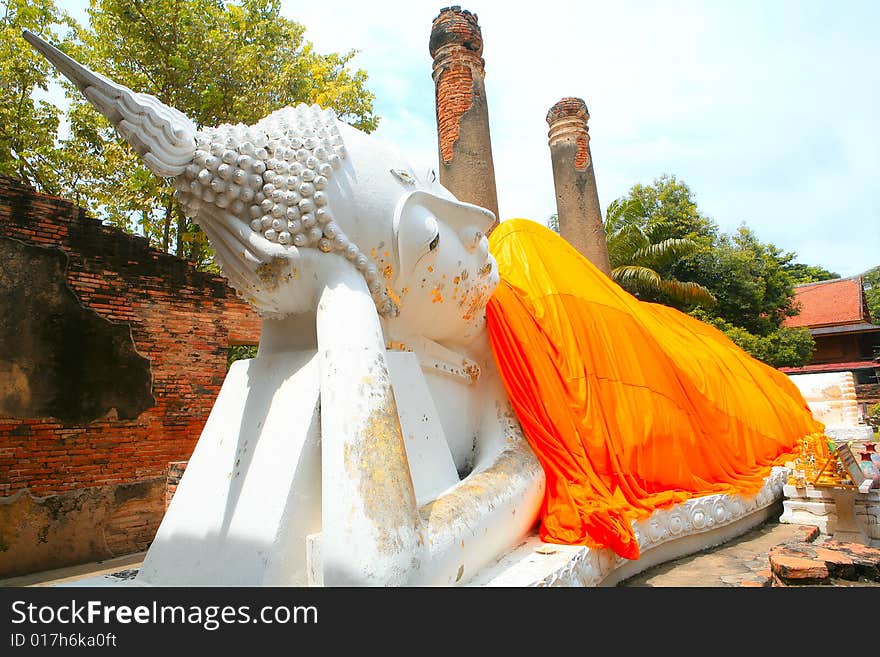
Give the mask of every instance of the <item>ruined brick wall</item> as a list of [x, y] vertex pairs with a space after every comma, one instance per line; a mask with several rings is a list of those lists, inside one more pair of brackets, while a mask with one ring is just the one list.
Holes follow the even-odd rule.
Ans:
[[169, 462], [167, 470], [164, 502], [166, 512], [168, 508], [185, 471], [188, 461]]
[[144, 550], [155, 533], [165, 508], [165, 485], [168, 463], [189, 459], [225, 376], [228, 345], [258, 342], [260, 320], [220, 277], [196, 271], [190, 263], [148, 247], [146, 240], [104, 225], [66, 200], [37, 194], [11, 180], [0, 176], [0, 244], [7, 258], [0, 266], [0, 313], [7, 318], [0, 357], [0, 577]]

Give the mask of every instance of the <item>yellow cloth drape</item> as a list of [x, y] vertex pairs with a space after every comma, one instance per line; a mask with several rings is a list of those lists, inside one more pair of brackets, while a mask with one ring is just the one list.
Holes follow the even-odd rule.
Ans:
[[541, 511], [541, 538], [548, 542], [609, 547], [624, 558], [637, 559], [640, 552], [630, 524], [660, 507], [710, 493], [755, 494], [774, 463], [793, 452], [802, 436], [825, 429], [811, 414], [801, 394], [786, 375], [752, 358], [716, 329], [673, 308], [639, 301], [608, 278], [553, 231], [528, 220], [512, 219], [501, 223], [492, 233], [489, 247], [499, 266], [501, 282], [486, 309], [492, 348], [509, 396], [528, 439], [544, 468], [548, 485]]

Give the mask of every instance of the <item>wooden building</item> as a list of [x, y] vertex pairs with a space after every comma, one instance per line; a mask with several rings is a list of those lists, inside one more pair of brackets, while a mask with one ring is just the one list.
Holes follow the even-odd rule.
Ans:
[[880, 401], [880, 324], [873, 323], [867, 306], [862, 277], [851, 277], [801, 285], [795, 288], [795, 294], [801, 309], [800, 315], [785, 320], [784, 326], [808, 328], [816, 343], [816, 349], [809, 363], [800, 368], [780, 368], [788, 374], [849, 371], [853, 372], [861, 420], [866, 417], [868, 407]]

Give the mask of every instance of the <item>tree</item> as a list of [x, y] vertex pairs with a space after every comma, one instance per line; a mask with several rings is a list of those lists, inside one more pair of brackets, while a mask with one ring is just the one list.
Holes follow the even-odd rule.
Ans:
[[876, 266], [868, 270], [862, 274], [862, 278], [866, 299], [869, 314], [872, 322], [876, 324], [880, 324], [880, 266]]
[[625, 198], [629, 200], [638, 201], [644, 213], [644, 228], [649, 231], [656, 241], [673, 238], [687, 238], [702, 242], [711, 242], [718, 234], [718, 227], [712, 220], [701, 213], [694, 199], [694, 194], [687, 184], [679, 180], [673, 175], [663, 174], [650, 185], [635, 184]]
[[[714, 325], [753, 356], [775, 366], [799, 366], [808, 362], [815, 344], [807, 330], [783, 328], [783, 320], [800, 312], [795, 304], [793, 286], [797, 276], [834, 274], [821, 268], [794, 263], [795, 253], [785, 253], [774, 245], [762, 243], [744, 224], [732, 235], [722, 234], [714, 221], [700, 211], [687, 184], [670, 175], [662, 175], [650, 185], [635, 185], [619, 203], [640, 203], [646, 217], [638, 224], [658, 242], [668, 239], [685, 239], [696, 245], [677, 258], [657, 263], [655, 272], [663, 278], [685, 281], [702, 286], [714, 296], [716, 303], [689, 309], [691, 314]], [[660, 293], [656, 301], [688, 310], [673, 296]]]
[[24, 28], [40, 33], [55, 42], [61, 42], [61, 29], [76, 25], [67, 14], [58, 10], [52, 0], [0, 0], [0, 127], [0, 174], [16, 178], [33, 187], [51, 194], [59, 194], [62, 190], [58, 174], [60, 160], [54, 145], [62, 111], [47, 100], [35, 98], [42, 92], [47, 92], [53, 75], [51, 65], [22, 41], [21, 33]]
[[691, 281], [684, 281], [657, 273], [668, 270], [679, 258], [694, 252], [699, 248], [696, 242], [688, 238], [674, 238], [656, 239], [655, 233], [656, 226], [651, 227], [645, 219], [645, 211], [640, 199], [631, 198], [626, 200], [615, 200], [608, 206], [604, 224], [609, 255], [612, 268], [611, 277], [626, 290], [644, 300], [657, 301], [664, 299], [680, 306], [691, 306], [695, 305], [712, 306], [716, 301], [714, 296], [706, 287]]
[[[696, 250], [699, 246], [693, 240], [685, 238], [668, 238], [657, 241], [653, 239], [641, 201], [637, 198], [616, 199], [607, 207], [604, 227], [611, 268], [611, 278], [633, 295], [648, 301], [664, 300], [671, 305], [687, 307], [699, 304], [710, 306], [716, 302], [710, 290], [698, 284], [681, 280], [658, 273], [666, 270], [678, 259]], [[547, 221], [547, 227], [559, 233], [558, 214], [552, 214]]]
[[[333, 108], [340, 118], [369, 133], [379, 121], [373, 113], [373, 94], [366, 89], [366, 72], [347, 67], [356, 52], [321, 54], [304, 38], [305, 27], [280, 15], [280, 0], [243, 0], [235, 5], [225, 0], [92, 0], [89, 28], [77, 28], [75, 42], [64, 44], [64, 49], [92, 69], [136, 91], [147, 93], [187, 114], [199, 127], [238, 122], [251, 124], [280, 107], [305, 102]], [[168, 181], [152, 174], [107, 122], [68, 83], [70, 135], [58, 145], [63, 192], [110, 223], [148, 236], [153, 245], [210, 268], [211, 253], [197, 225], [186, 218]]]
[[795, 304], [792, 280], [784, 267], [794, 258], [792, 254], [786, 254], [772, 244], [762, 243], [749, 228], [742, 224], [733, 235], [721, 235], [710, 248], [705, 248], [676, 264], [678, 271], [712, 290], [718, 301], [712, 314], [758, 335], [765, 335], [781, 326], [786, 318], [797, 314], [799, 310]]
[[784, 320], [800, 313], [794, 297], [794, 283], [788, 270], [795, 256], [791, 253], [784, 253], [775, 245], [761, 242], [751, 230], [742, 224], [733, 235], [721, 235], [713, 246], [679, 263], [685, 271], [713, 291], [718, 302], [703, 319], [709, 321], [755, 357], [776, 367], [804, 365], [808, 362], [816, 343], [806, 329], [783, 327]]
[[840, 274], [828, 270], [820, 266], [810, 265], [794, 262], [784, 267], [788, 273], [792, 280], [793, 284], [798, 285], [840, 278]]

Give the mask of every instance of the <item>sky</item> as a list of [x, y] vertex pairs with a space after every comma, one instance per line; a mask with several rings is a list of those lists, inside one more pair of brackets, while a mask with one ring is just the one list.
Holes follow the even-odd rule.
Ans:
[[[880, 37], [880, 1], [756, 1], [718, 2], [556, 0], [547, 3], [473, 0], [460, 6], [477, 14], [484, 41], [485, 81], [501, 220], [520, 216], [543, 222], [556, 211], [545, 114], [563, 96], [581, 96], [589, 106], [591, 146], [601, 207], [624, 194], [636, 183], [649, 184], [665, 172], [688, 184], [701, 211], [729, 233], [745, 222], [761, 240], [796, 253], [798, 262], [820, 265], [843, 276], [856, 275], [880, 263]], [[365, 69], [381, 122], [375, 134], [398, 145], [418, 171], [438, 167], [434, 90], [428, 42], [432, 20], [449, 1], [395, 0], [306, 2], [283, 0], [283, 15], [305, 25], [305, 35], [320, 52], [359, 50], [350, 66]], [[84, 21], [87, 0], [59, 0], [58, 4]]]

